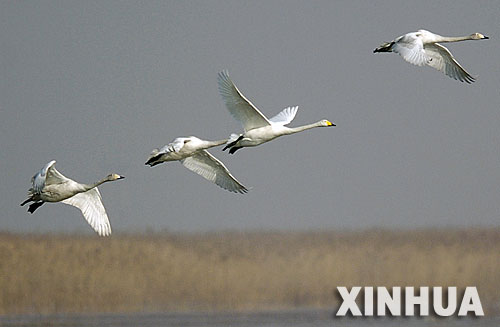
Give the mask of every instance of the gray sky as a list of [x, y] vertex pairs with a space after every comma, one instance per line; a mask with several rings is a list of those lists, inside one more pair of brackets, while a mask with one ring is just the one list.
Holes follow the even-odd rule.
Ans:
[[[114, 171], [127, 179], [100, 187], [114, 231], [152, 230], [195, 231], [226, 229], [293, 229], [499, 225], [500, 203], [500, 69], [499, 65], [500, 9], [499, 1], [413, 1], [403, 5], [398, 1], [286, 1], [0, 1], [0, 168], [0, 203], [2, 210], [0, 230], [21, 232], [74, 231], [93, 233], [77, 209], [61, 204], [46, 204], [32, 216], [19, 206], [30, 186], [30, 177], [54, 158], [61, 173], [80, 182], [92, 182]], [[258, 147], [243, 149], [231, 156], [217, 148], [211, 150], [251, 192], [245, 195], [229, 193], [173, 162], [150, 168], [143, 165], [151, 150], [181, 136], [195, 135], [205, 139], [221, 139], [241, 130], [240, 124], [230, 116], [217, 91], [217, 72], [227, 68], [234, 83], [269, 118], [287, 106], [300, 105], [292, 127], [326, 118], [337, 124], [336, 128], [314, 130], [280, 138]], [[462, 84], [428, 67], [420, 68], [406, 63], [396, 54], [372, 54], [378, 44], [421, 27], [442, 35], [466, 35], [477, 32], [490, 36], [490, 40], [462, 42], [448, 46], [460, 63], [479, 80], [472, 85]]]

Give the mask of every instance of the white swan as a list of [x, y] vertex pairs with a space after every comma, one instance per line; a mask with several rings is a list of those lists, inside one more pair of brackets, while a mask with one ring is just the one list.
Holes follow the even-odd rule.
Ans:
[[84, 184], [78, 183], [66, 177], [56, 170], [55, 165], [56, 161], [52, 160], [41, 169], [32, 179], [32, 187], [28, 192], [28, 198], [20, 205], [23, 206], [29, 202], [34, 202], [29, 205], [28, 211], [32, 213], [39, 207], [46, 202], [60, 202], [77, 207], [83, 214], [83, 215], [92, 228], [101, 236], [107, 236], [111, 234], [111, 228], [109, 220], [102, 202], [100, 193], [97, 186], [107, 182], [125, 178], [117, 174], [111, 174], [96, 183], [90, 184]]
[[193, 136], [187, 137], [179, 137], [174, 140], [160, 149], [154, 149], [145, 164], [152, 167], [161, 163], [171, 161], [179, 161], [188, 169], [200, 175], [206, 179], [229, 191], [239, 193], [245, 193], [249, 190], [237, 180], [229, 171], [222, 162], [209, 153], [206, 149], [224, 144], [227, 140], [213, 141], [206, 141]]
[[467, 36], [453, 37], [449, 37], [441, 36], [425, 30], [418, 30], [420, 31], [405, 34], [388, 43], [384, 43], [375, 49], [373, 53], [380, 52], [394, 52], [400, 54], [406, 62], [419, 66], [427, 65], [436, 69], [444, 73], [448, 76], [462, 82], [473, 83], [476, 78], [470, 75], [456, 60], [447, 48], [438, 43], [451, 42], [455, 42], [467, 40], [475, 40], [488, 39], [488, 37], [479, 33], [475, 33]]
[[227, 69], [218, 74], [218, 89], [231, 115], [242, 124], [244, 130], [244, 134], [232, 134], [223, 150], [230, 149], [228, 153], [232, 154], [242, 147], [249, 147], [256, 146], [283, 135], [287, 135], [299, 132], [316, 127], [323, 127], [334, 126], [336, 125], [325, 119], [312, 124], [292, 128], [284, 127], [293, 120], [298, 110], [298, 106], [286, 108], [272, 118], [268, 119], [239, 91], [229, 77]]

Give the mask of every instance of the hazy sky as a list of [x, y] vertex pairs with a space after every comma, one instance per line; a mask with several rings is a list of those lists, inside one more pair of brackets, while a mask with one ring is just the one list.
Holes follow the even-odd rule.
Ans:
[[[115, 232], [141, 230], [200, 231], [226, 229], [292, 229], [500, 225], [500, 23], [499, 1], [390, 1], [285, 1], [0, 1], [0, 180], [1, 230], [23, 232], [70, 231], [93, 233], [77, 209], [63, 204], [46, 204], [31, 216], [20, 204], [26, 197], [31, 177], [48, 162], [55, 158], [58, 170], [74, 180], [89, 183], [115, 171], [127, 179], [99, 187]], [[221, 139], [241, 130], [241, 125], [230, 116], [217, 90], [217, 72], [227, 68], [235, 84], [268, 118], [288, 106], [300, 106], [292, 127], [328, 118], [338, 127], [316, 129], [274, 140], [258, 147], [243, 149], [232, 156], [218, 148], [211, 150], [243, 184], [253, 189], [246, 195], [229, 193], [174, 162], [150, 168], [144, 165], [150, 151], [180, 136], [194, 135], [206, 139]], [[473, 75], [480, 75], [476, 83], [468, 86], [427, 67], [421, 68], [406, 63], [396, 54], [372, 54], [379, 44], [421, 27], [442, 35], [466, 35], [477, 32], [490, 36], [490, 40], [461, 42], [448, 46], [460, 63]]]

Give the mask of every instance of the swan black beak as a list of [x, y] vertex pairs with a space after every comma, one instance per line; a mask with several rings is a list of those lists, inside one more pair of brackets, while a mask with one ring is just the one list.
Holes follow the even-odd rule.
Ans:
[[119, 179], [123, 179], [126, 177], [121, 175], [117, 178]]
[[489, 39], [489, 37], [488, 36], [484, 36], [483, 39]]

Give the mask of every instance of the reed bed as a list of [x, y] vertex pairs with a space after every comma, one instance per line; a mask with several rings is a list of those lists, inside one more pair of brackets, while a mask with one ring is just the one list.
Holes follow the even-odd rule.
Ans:
[[231, 232], [192, 234], [118, 234], [108, 238], [68, 235], [24, 235], [0, 233], [0, 314], [102, 312], [209, 311], [288, 309], [295, 308], [335, 308], [338, 304], [337, 286], [444, 286], [477, 286], [485, 310], [495, 311], [500, 302], [500, 228], [476, 229], [391, 231], [387, 230], [304, 232]]

